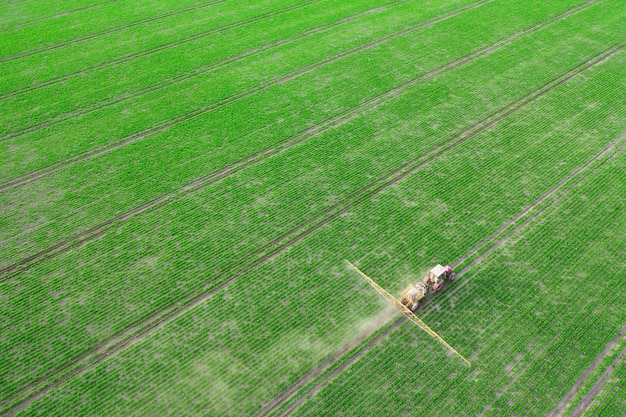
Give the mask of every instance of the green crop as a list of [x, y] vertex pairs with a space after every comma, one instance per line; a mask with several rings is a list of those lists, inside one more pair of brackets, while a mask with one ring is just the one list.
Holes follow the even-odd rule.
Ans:
[[[15, 415], [544, 415], [559, 408], [565, 413], [594, 396], [588, 411], [600, 415], [623, 413], [623, 368], [619, 352], [602, 353], [626, 322], [625, 157], [626, 137], [626, 16], [620, 1], [404, 0], [334, 2], [327, 0], [165, 2], [55, 1], [35, 9], [29, 0], [0, 5], [0, 100], [0, 326], [0, 412]], [[395, 295], [436, 263], [453, 264], [460, 278], [417, 312], [424, 321], [473, 363], [469, 368], [390, 307], [367, 284], [343, 265], [347, 258]]]

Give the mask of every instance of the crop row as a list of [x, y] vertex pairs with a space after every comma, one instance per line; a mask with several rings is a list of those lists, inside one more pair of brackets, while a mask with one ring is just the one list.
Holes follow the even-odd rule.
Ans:
[[[405, 29], [409, 22], [421, 24], [424, 14], [430, 18], [434, 12], [411, 12], [390, 28], [388, 22], [396, 15], [390, 13], [371, 27], [374, 33], [364, 36], [358, 36], [373, 18], [360, 19], [352, 24], [337, 28], [329, 33], [322, 33], [263, 53], [167, 87], [102, 110], [86, 114], [79, 122], [61, 124], [38, 132], [8, 141], [10, 145], [21, 148], [12, 159], [14, 170], [5, 172], [7, 179], [62, 161], [69, 156], [125, 141], [129, 135], [148, 137], [158, 133], [161, 126], [171, 127], [183, 124], [192, 116], [204, 115], [222, 119], [212, 113], [234, 102], [238, 104], [231, 111], [231, 118], [239, 119], [245, 116], [239, 102], [253, 95], [267, 96], [270, 92], [265, 90], [297, 85], [319, 90], [320, 82], [315, 79], [332, 72], [352, 61], [351, 57], [366, 57], [392, 47], [407, 48], [412, 30]], [[20, 162], [35, 152], [40, 152], [38, 160], [25, 165]], [[346, 37], [351, 40], [328, 47], [333, 39]], [[415, 61], [416, 57], [406, 56], [397, 63], [403, 65]], [[371, 71], [389, 71], [388, 67], [379, 68], [374, 64], [369, 64]], [[135, 88], [142, 85], [140, 80], [135, 79]], [[403, 35], [396, 43], [388, 41]], [[266, 105], [262, 97], [259, 105]], [[146, 113], [145, 108], [151, 108], [152, 112]], [[304, 84], [300, 77], [304, 78], [309, 84]], [[363, 51], [374, 47], [375, 51]], [[64, 151], [62, 144], [68, 146]]]
[[[453, 154], [437, 161], [397, 185], [407, 192], [403, 196], [396, 187], [352, 209], [356, 212], [334, 220], [331, 228], [322, 229], [302, 241], [311, 243], [311, 247], [297, 245], [290, 249], [285, 266], [276, 261], [265, 263], [211, 298], [210, 308], [221, 302], [228, 312], [214, 312], [214, 319], [194, 319], [209, 332], [216, 317], [231, 317], [230, 309], [237, 311], [232, 321], [244, 327], [225, 332], [223, 339], [213, 341], [216, 336], [193, 339], [193, 349], [214, 350], [199, 343], [257, 343], [245, 349], [254, 350], [243, 359], [256, 359], [254, 352], [261, 356], [264, 343], [273, 343], [280, 332], [258, 332], [248, 340], [236, 335], [248, 335], [266, 319], [279, 318], [296, 327], [299, 319], [305, 327], [313, 326], [320, 335], [327, 332], [328, 320], [314, 316], [317, 301], [324, 300], [337, 322], [349, 323], [350, 312], [345, 303], [349, 296], [333, 285], [332, 272], [338, 263], [337, 254], [358, 259], [352, 251], [361, 251], [360, 242], [367, 237], [371, 243], [407, 230], [412, 241], [394, 241], [392, 253], [409, 255], [404, 259], [414, 271], [435, 260], [455, 259], [476, 243], [476, 237], [487, 235], [524, 205], [532, 201], [569, 171], [578, 166], [603, 144], [589, 141], [576, 153], [571, 152], [572, 143], [581, 139], [581, 131], [596, 129], [603, 132], [596, 140], [601, 142], [617, 128], [605, 122], [614, 116], [609, 106], [591, 110], [587, 104], [601, 98], [610, 104], [612, 99], [598, 90], [598, 85], [610, 86], [622, 61], [610, 61], [594, 70], [594, 81], [579, 80], [572, 89], [558, 89], [516, 119], [518, 124], [506, 123], [499, 134], [492, 132], [456, 148]], [[109, 278], [101, 281], [84, 308], [73, 302], [77, 296], [66, 291], [61, 297], [67, 297], [63, 308], [72, 309], [71, 324], [78, 337], [89, 337], [85, 332], [77, 334], [82, 327], [97, 322], [103, 316], [121, 326], [128, 325], [129, 315], [142, 310], [141, 299], [149, 296], [151, 307], [166, 304], [188, 290], [208, 282], [211, 287], [220, 281], [206, 276], [213, 268], [209, 242], [192, 233], [189, 237], [194, 248], [177, 248], [187, 255], [187, 259], [176, 253], [173, 243], [163, 242], [162, 251], [146, 253], [144, 247], [139, 248], [143, 256], [155, 256], [156, 265], [147, 261], [145, 267], [131, 259], [128, 268], [120, 269], [123, 259], [89, 244], [84, 248], [86, 261], [99, 252], [110, 257], [94, 267], [106, 269]], [[542, 111], [563, 102], [555, 117], [565, 134], [560, 146], [547, 153], [540, 152], [548, 140], [544, 132], [549, 131], [555, 121], [542, 117]], [[53, 268], [39, 268], [31, 273], [52, 278], [41, 296], [49, 297], [48, 291], [80, 286], [80, 280], [56, 279]], [[138, 245], [155, 248], [165, 237], [149, 223], [145, 223], [146, 230], [133, 230], [142, 240]], [[253, 298], [252, 306], [234, 296], [246, 293], [253, 276], [268, 297]], [[15, 295], [16, 305], [36, 305], [36, 282], [31, 289]], [[161, 371], [167, 360], [178, 360], [181, 356], [168, 354], [158, 365], [157, 379], [194, 371], [189, 368], [172, 372]], [[495, 179], [485, 173], [484, 167], [507, 167], [496, 178], [503, 189], [491, 186]], [[546, 183], [519, 183], [519, 175], [541, 174]], [[128, 234], [120, 233], [117, 237], [127, 245], [119, 250], [125, 254], [137, 243]], [[414, 195], [416, 188], [420, 191], [419, 199], [431, 204], [405, 205], [403, 197]], [[391, 271], [380, 278], [385, 286], [397, 285], [398, 275]], [[245, 372], [246, 383], [240, 388], [255, 390], [254, 378], [266, 378]], [[105, 276], [88, 265], [78, 267], [85, 276]], [[173, 348], [182, 350], [189, 339], [175, 337]], [[524, 164], [503, 164], [517, 152]], [[103, 248], [117, 246], [107, 235], [99, 244]], [[293, 311], [272, 303], [278, 298], [293, 306]], [[187, 219], [173, 216], [181, 227], [192, 227]], [[71, 259], [60, 259], [69, 267], [71, 262], [82, 263], [74, 252]], [[191, 320], [199, 306], [179, 319]], [[298, 200], [282, 200], [285, 207], [292, 207]], [[327, 298], [330, 288], [338, 291], [335, 297]], [[258, 371], [271, 372], [260, 361]], [[238, 345], [230, 351], [230, 355], [239, 355]], [[300, 295], [296, 301], [289, 296], [292, 291]], [[128, 313], [126, 303], [133, 304], [134, 311]], [[390, 207], [398, 207], [399, 213], [389, 213]], [[211, 230], [210, 238], [224, 234]], [[155, 240], [150, 243], [145, 240], [151, 233]], [[40, 363], [50, 363], [51, 358], [41, 358]], [[351, 221], [365, 227], [349, 227]], [[45, 329], [39, 329], [39, 339], [43, 338]], [[162, 264], [167, 253], [173, 258]], [[178, 265], [168, 271], [168, 262]], [[159, 273], [150, 273], [149, 268], [156, 267]], [[266, 354], [277, 353], [275, 345]], [[182, 328], [199, 335], [185, 324]], [[178, 235], [178, 243], [189, 240]], [[23, 285], [34, 281], [24, 277]], [[440, 225], [451, 222], [444, 231]], [[348, 250], [356, 241], [357, 249]], [[77, 272], [67, 274], [67, 278], [74, 277]], [[316, 271], [324, 264], [327, 270]], [[187, 276], [175, 275], [184, 270]], [[53, 329], [48, 337], [55, 339]], [[245, 318], [245, 327], [239, 318]]]
[[594, 400], [594, 404], [599, 402], [597, 389], [601, 389], [605, 393], [607, 390], [602, 389], [606, 383], [606, 378], [610, 376], [616, 365], [620, 361], [619, 356], [624, 353], [624, 348], [626, 345], [626, 324], [625, 324], [611, 342], [605, 346], [603, 353], [594, 362], [588, 371], [581, 376], [581, 380], [572, 388], [574, 389], [566, 398], [568, 401], [558, 408], [562, 415], [567, 416], [577, 416], [585, 408], [589, 409], [589, 400]]
[[[275, 169], [270, 165], [268, 172], [256, 171], [248, 173], [249, 177], [239, 178], [224, 189], [221, 206], [214, 194], [215, 190], [210, 190], [194, 199], [186, 200], [172, 206], [171, 211], [151, 216], [119, 231], [113, 236], [94, 246], [87, 245], [79, 258], [76, 251], [56, 261], [44, 263], [18, 279], [32, 285], [31, 290], [21, 289], [21, 297], [14, 297], [15, 304], [21, 304], [26, 311], [32, 305], [39, 305], [40, 296], [47, 300], [49, 290], [54, 292], [63, 287], [74, 286], [70, 294], [80, 292], [81, 276], [110, 276], [119, 273], [125, 276], [127, 272], [122, 272], [122, 265], [128, 262], [134, 276], [141, 279], [142, 273], [150, 274], [151, 265], [136, 265], [135, 261], [146, 254], [137, 255], [156, 244], [168, 253], [175, 240], [182, 240], [182, 246], [178, 245], [180, 253], [193, 253], [199, 251], [210, 251], [212, 257], [211, 264], [199, 265], [193, 260], [187, 260], [173, 253], [170, 261], [158, 264], [163, 278], [178, 271], [189, 271], [193, 267], [207, 269], [216, 275], [229, 270], [242, 259], [249, 258], [252, 251], [271, 239], [271, 234], [277, 236], [311, 215], [294, 205], [305, 208], [321, 197], [307, 191], [315, 188], [306, 182], [313, 181], [319, 184], [324, 177], [319, 175], [304, 179], [305, 183], [285, 185], [268, 174]], [[247, 225], [243, 222], [249, 215], [245, 212], [251, 209], [254, 215], [263, 212], [257, 201], [257, 192], [265, 192], [267, 196], [279, 185], [282, 189], [280, 201], [285, 209], [282, 213], [275, 212], [265, 225], [252, 217]], [[370, 144], [370, 150], [366, 153], [367, 147], [360, 150], [363, 157], [369, 153], [368, 159], [380, 170], [385, 168], [382, 162], [376, 164], [375, 155], [380, 152], [378, 146], [388, 147], [389, 143]], [[314, 151], [304, 153], [313, 163], [317, 160], [329, 161], [329, 155], [338, 154], [334, 148], [319, 148], [327, 152], [316, 156]], [[104, 301], [109, 290], [121, 291], [118, 284], [107, 288], [108, 281], [101, 281], [96, 288], [91, 285], [90, 291], [105, 291], [100, 298]], [[363, 167], [338, 162], [336, 169], [341, 169], [353, 176], [359, 173]], [[295, 160], [291, 168], [296, 170], [293, 177], [304, 167], [304, 172], [315, 172], [314, 167], [302, 166], [307, 160]], [[333, 182], [347, 184], [348, 176], [338, 171], [335, 177], [324, 181], [330, 186]], [[254, 178], [266, 178], [265, 185], [257, 184], [254, 192], [244, 186]], [[166, 294], [171, 301], [190, 290], [180, 287]], [[118, 247], [127, 259], [118, 258], [107, 251], [107, 247]], [[146, 286], [140, 285], [135, 288], [129, 288], [123, 292], [132, 300], [133, 291], [143, 291]], [[248, 208], [228, 214], [228, 205], [243, 206], [247, 202]], [[355, 137], [346, 136], [344, 146], [358, 145]], [[114, 298], [106, 308], [111, 308], [116, 304], [123, 308], [123, 300]], [[176, 219], [175, 223], [165, 224], [162, 228], [154, 226], [164, 222], [160, 219]], [[25, 316], [15, 311], [14, 322], [20, 322]], [[143, 242], [147, 235], [157, 239], [155, 243]], [[82, 266], [70, 273], [71, 267], [77, 260]], [[49, 276], [49, 282], [39, 282], [37, 276]], [[398, 131], [380, 126], [384, 130], [397, 135]], [[213, 203], [209, 207], [201, 201], [206, 198]], [[106, 261], [98, 265], [102, 256], [110, 256]], [[53, 319], [56, 314], [50, 311], [45, 315]], [[69, 296], [69, 303], [73, 306], [75, 297]], [[342, 142], [327, 141], [328, 145], [336, 145]], [[388, 164], [390, 155], [382, 156]], [[108, 272], [103, 275], [99, 271], [101, 267]], [[155, 285], [157, 281], [151, 280], [147, 285]], [[349, 152], [344, 157], [349, 159], [353, 156]], [[368, 169], [367, 176], [376, 172]], [[236, 233], [231, 227], [237, 225]], [[170, 257], [165, 253], [159, 256]], [[30, 311], [31, 319], [36, 320]], [[350, 181], [358, 180], [358, 176]], [[233, 255], [237, 256], [233, 262]]]
[[[323, 120], [330, 111], [304, 110], [313, 100], [330, 102], [325, 94], [340, 91], [345, 103], [332, 103], [341, 107], [330, 114], [347, 109], [357, 100], [345, 85], [351, 82], [344, 79], [330, 86], [299, 100], [303, 109], [298, 118], [288, 116], [291, 112], [288, 107], [259, 121], [262, 116], [257, 113], [247, 118], [250, 106], [256, 109], [259, 96], [248, 98], [235, 105], [243, 114], [237, 120], [229, 118], [235, 106], [228, 107], [171, 129], [143, 142], [134, 144], [102, 157], [75, 165], [50, 177], [5, 193], [2, 200], [9, 209], [3, 215], [8, 224], [3, 236], [10, 242], [11, 237], [20, 241], [22, 247], [12, 244], [4, 246], [3, 257], [6, 266], [8, 262], [43, 249], [75, 233], [179, 188], [201, 176], [235, 162], [239, 159], [282, 142]], [[534, 60], [527, 60], [525, 52], [535, 44], [554, 40], [553, 48], [546, 50], [546, 55], [571, 45], [562, 39], [562, 27], [553, 31], [546, 29], [462, 68], [453, 68], [450, 75], [440, 74], [437, 79], [399, 91], [404, 94], [401, 102], [393, 102], [379, 111], [375, 108], [367, 113], [368, 121], [362, 116], [342, 130], [334, 130], [326, 136], [337, 137], [364, 124], [371, 127], [381, 114], [406, 112], [407, 97], [422, 104], [418, 109], [414, 104], [411, 112], [428, 112], [412, 135], [424, 135], [438, 141], [472, 121], [480, 120], [482, 115], [537, 86], [603, 49], [601, 44], [579, 42], [570, 55], [556, 55], [564, 59], [547, 69], [539, 54]], [[292, 83], [263, 93], [266, 110], [280, 106], [278, 97], [293, 97], [292, 107], [306, 85]], [[433, 107], [445, 109], [447, 124], [439, 123], [437, 113], [428, 111]], [[372, 81], [368, 87], [371, 95], [392, 85], [390, 79], [387, 85], [378, 86]], [[507, 65], [522, 68], [509, 70], [506, 75], [493, 79], [492, 75]], [[357, 72], [344, 64], [332, 67], [335, 72]], [[221, 146], [207, 153], [207, 139]], [[457, 97], [446, 83], [451, 83], [465, 95]], [[363, 59], [358, 67], [366, 70], [372, 67]], [[477, 78], [468, 83], [458, 81], [464, 77]], [[446, 100], [462, 106], [453, 110]], [[514, 85], [507, 82], [511, 76], [518, 80]], [[287, 117], [282, 123], [275, 123], [278, 117]], [[202, 136], [192, 132], [204, 128]], [[27, 224], [32, 230], [20, 233]], [[254, 123], [267, 127], [258, 130]], [[36, 199], [38, 206], [34, 206], [31, 200]], [[71, 189], [59, 193], [71, 184]], [[232, 120], [228, 125], [222, 120]], [[42, 189], [51, 190], [45, 194]]]
[[145, 25], [134, 26], [91, 39], [85, 42], [80, 42], [42, 53], [23, 57], [17, 60], [0, 62], [0, 68], [8, 75], [4, 78], [2, 94], [31, 90], [40, 86], [32, 84], [35, 79], [44, 86], [52, 79], [80, 76], [82, 72], [95, 67], [101, 67], [122, 57], [140, 56], [151, 50], [179, 41], [190, 39], [209, 30], [225, 27], [236, 22], [245, 21], [266, 15], [270, 16], [275, 13], [279, 13], [288, 8], [323, 0], [284, 0], [273, 3], [265, 0], [248, 7], [243, 0], [235, 0], [209, 5], [210, 14], [206, 9], [200, 9], [154, 21]]
[[[163, 3], [155, 5], [146, 1], [137, 3], [132, 6], [123, 2], [111, 3], [106, 3], [97, 8], [86, 8], [78, 12], [60, 16], [13, 29], [0, 34], [0, 61], [14, 60], [26, 56], [63, 47], [68, 44], [82, 42], [112, 32], [135, 26], [144, 25], [151, 22], [161, 22], [169, 27], [174, 26], [166, 18], [183, 14], [187, 20], [194, 20], [189, 14], [197, 9], [206, 14], [207, 8], [222, 0], [209, 0], [203, 4], [187, 0], [187, 1]], [[144, 30], [155, 30], [148, 25]]]
[[[197, 39], [195, 46], [189, 41], [134, 60], [131, 65], [112, 66], [98, 71], [92, 70], [79, 77], [65, 80], [64, 84], [51, 87], [43, 87], [5, 99], [7, 112], [14, 115], [13, 119], [5, 121], [7, 134], [2, 139], [26, 134], [128, 100], [211, 72], [219, 68], [279, 47], [284, 47], [302, 39], [326, 32], [341, 33], [343, 25], [360, 25], [361, 18], [368, 21], [375, 16], [384, 21], [389, 9], [406, 2], [394, 2], [371, 9], [371, 0], [364, 0], [329, 8], [323, 4], [315, 3], [286, 11], [276, 18], [257, 19], [249, 22], [239, 21], [236, 26], [230, 25], [228, 30], [213, 30], [221, 42], [209, 42], [205, 39]], [[362, 30], [352, 33], [355, 42], [365, 35]], [[33, 112], [33, 100], [37, 100], [38, 108]], [[376, 20], [370, 23], [373, 31], [376, 26]], [[161, 65], [168, 60], [176, 65]], [[104, 85], [98, 80], [108, 80]], [[103, 99], [103, 89], [107, 94]]]
[[624, 394], [626, 391], [626, 359], [626, 354], [622, 352], [622, 359], [615, 369], [612, 373], [609, 380], [603, 388], [601, 393], [596, 397], [590, 406], [588, 412], [584, 413], [585, 416], [619, 416], [623, 416], [626, 411], [626, 397]]
[[[614, 181], [624, 166], [624, 154], [618, 166], [587, 183], [582, 191], [588, 198], [581, 204], [580, 194], [573, 192], [566, 206], [522, 241], [487, 260], [489, 266], [466, 276], [469, 298], [459, 299], [455, 291], [445, 294], [439, 305], [428, 306], [427, 321], [442, 330], [442, 334], [473, 356], [473, 369], [464, 369], [451, 357], [441, 352], [433, 354], [428, 338], [424, 337], [425, 352], [416, 351], [409, 329], [395, 332], [384, 346], [363, 360], [362, 369], [353, 369], [322, 392], [318, 408], [310, 408], [313, 404], [303, 406], [302, 411], [330, 413], [339, 410], [353, 415], [361, 405], [369, 413], [389, 414], [405, 407], [413, 412], [417, 409], [430, 415], [479, 414], [492, 402], [491, 414], [544, 415], [613, 335], [626, 311], [620, 309], [621, 317], [612, 315], [609, 309], [619, 306], [626, 289], [619, 276], [621, 266], [597, 258], [601, 253], [589, 253], [589, 249], [600, 246], [623, 250], [626, 242], [611, 231], [623, 229], [625, 217], [613, 204], [608, 204], [602, 199], [623, 194], [623, 185]], [[569, 255], [554, 259], [550, 255], [554, 247], [567, 238], [575, 242], [568, 249]], [[389, 387], [382, 395], [387, 400], [380, 404], [368, 398], [382, 386]], [[388, 401], [401, 396], [400, 390], [413, 390], [403, 401]], [[593, 277], [599, 274], [609, 278], [600, 288]], [[593, 234], [586, 240], [578, 240], [573, 237], [587, 230]], [[476, 351], [462, 341], [466, 337], [477, 344]], [[454, 297], [454, 310], [442, 304]], [[571, 236], [564, 227], [564, 221], [572, 231]], [[617, 217], [606, 217], [607, 213], [617, 213]], [[411, 384], [402, 383], [410, 378]]]
[[3, 18], [0, 24], [0, 30], [6, 31], [17, 26], [28, 25], [44, 21], [44, 20], [57, 18], [61, 15], [68, 15], [79, 12], [86, 8], [100, 7], [105, 4], [112, 1], [92, 0], [70, 0], [62, 2], [47, 2], [39, 4], [38, 7], [33, 7], [31, 2], [22, 0], [6, 1], [0, 7]]

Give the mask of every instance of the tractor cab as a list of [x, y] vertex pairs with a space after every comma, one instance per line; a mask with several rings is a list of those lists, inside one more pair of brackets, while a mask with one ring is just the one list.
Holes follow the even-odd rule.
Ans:
[[438, 264], [427, 273], [422, 282], [410, 285], [402, 292], [400, 300], [403, 305], [413, 311], [417, 309], [420, 300], [426, 296], [430, 292], [435, 292], [441, 290], [446, 279], [454, 280], [455, 276], [451, 266], [444, 266]]
[[448, 265], [444, 267], [439, 264], [430, 270], [425, 279], [428, 277], [431, 284], [433, 290], [436, 291], [440, 290], [443, 284], [446, 279], [454, 279], [454, 275], [452, 271], [452, 267]]

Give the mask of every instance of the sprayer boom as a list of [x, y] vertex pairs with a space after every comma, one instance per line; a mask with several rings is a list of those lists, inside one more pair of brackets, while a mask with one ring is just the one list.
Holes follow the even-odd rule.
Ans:
[[466, 364], [471, 366], [471, 363], [466, 359], [457, 351], [453, 348], [442, 338], [413, 313], [405, 304], [391, 295], [391, 294], [381, 287], [374, 281], [362, 272], [355, 266], [347, 260], [345, 262], [363, 278], [380, 294], [399, 309], [405, 316], [453, 353], [462, 359]]

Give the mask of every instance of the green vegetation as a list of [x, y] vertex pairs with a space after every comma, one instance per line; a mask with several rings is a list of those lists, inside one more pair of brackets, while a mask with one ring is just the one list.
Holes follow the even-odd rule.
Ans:
[[[139, 3], [72, 1], [32, 10], [32, 0], [0, 5], [0, 55], [2, 112], [0, 116], [0, 287], [2, 314], [0, 409], [10, 415], [400, 415], [564, 415], [617, 415], [624, 411], [624, 363], [619, 350], [600, 356], [626, 323], [626, 214], [624, 210], [626, 147], [626, 10], [619, 0], [372, 1], [237, 1]], [[461, 278], [418, 312], [421, 318], [473, 363], [470, 369], [409, 322], [399, 318], [358, 276], [343, 266], [345, 257], [394, 294], [436, 263], [453, 263]]]

